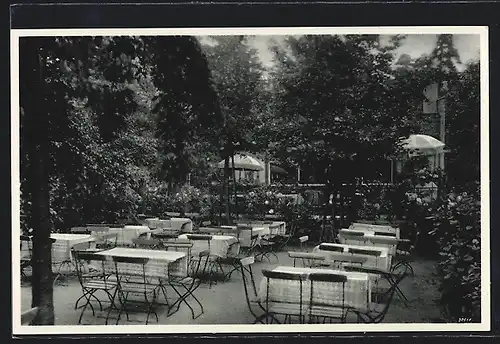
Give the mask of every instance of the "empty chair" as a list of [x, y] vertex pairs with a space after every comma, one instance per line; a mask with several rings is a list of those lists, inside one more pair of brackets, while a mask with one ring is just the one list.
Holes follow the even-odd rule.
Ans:
[[193, 241], [207, 241], [208, 249], [200, 251], [196, 256], [191, 256], [191, 268], [193, 268], [196, 263], [196, 267], [193, 273], [198, 276], [199, 270], [202, 260], [206, 259], [205, 261], [203, 269], [201, 273], [204, 275], [206, 272], [207, 265], [209, 268], [209, 273], [211, 270], [211, 266], [209, 266], [210, 256], [210, 243], [212, 239], [212, 235], [198, 234], [187, 234], [186, 236], [188, 240]]
[[[191, 273], [188, 268], [188, 276], [176, 276], [169, 273], [169, 277], [167, 281], [168, 285], [172, 288], [179, 297], [179, 299], [169, 308], [172, 309], [176, 306], [176, 313], [179, 309], [182, 302], [190, 309], [192, 315], [192, 319], [196, 319], [204, 313], [203, 305], [194, 293], [201, 284], [201, 280]], [[189, 259], [191, 259], [191, 251], [193, 244], [190, 240], [170, 240], [163, 243], [167, 250], [186, 252], [188, 257], [188, 266], [190, 265]], [[188, 297], [192, 297], [199, 306], [200, 308], [200, 313], [196, 316], [192, 305], [187, 301]], [[166, 290], [162, 288], [166, 300], [167, 299]]]
[[381, 323], [385, 317], [392, 302], [395, 293], [398, 293], [399, 288], [399, 284], [406, 276], [406, 272], [404, 272], [400, 275], [393, 276], [393, 275], [379, 271], [380, 270], [369, 269], [361, 267], [346, 267], [347, 271], [366, 273], [370, 275], [378, 274], [390, 281], [390, 287], [384, 291], [384, 293], [369, 304], [368, 309], [363, 310], [355, 309], [350, 309], [356, 314], [358, 319], [358, 323], [361, 321], [365, 323]]
[[242, 258], [239, 261], [239, 266], [238, 271], [240, 271], [242, 278], [242, 282], [244, 289], [246, 301], [249, 311], [253, 315], [255, 319], [253, 323], [264, 323], [264, 320], [268, 315], [265, 308], [262, 303], [259, 299], [253, 273], [252, 266], [254, 264], [255, 260], [253, 256]]
[[[305, 309], [303, 297], [303, 285], [307, 278], [306, 274], [282, 272], [262, 269], [263, 276], [266, 278], [266, 291], [265, 306], [266, 314], [272, 317], [272, 320], [276, 320], [276, 315], [285, 315], [284, 323], [291, 323], [292, 317], [296, 317], [299, 319], [299, 323], [304, 323], [306, 311]], [[271, 295], [271, 285], [275, 282], [277, 282], [275, 286], [289, 283], [298, 282], [300, 288], [292, 288], [294, 294], [290, 295], [284, 295], [283, 293], [275, 290]], [[266, 320], [270, 318], [267, 316]]]
[[345, 266], [361, 266], [359, 267], [366, 265], [370, 257], [358, 255], [344, 255], [342, 256], [333, 258], [333, 262], [340, 268], [345, 270]]
[[151, 238], [152, 237], [159, 240], [170, 239], [176, 238], [179, 236], [180, 232], [180, 231], [175, 230], [169, 231], [171, 230], [164, 230], [161, 232], [155, 232], [151, 234]]
[[319, 246], [319, 250], [325, 251], [336, 252], [344, 252], [344, 248], [341, 246], [334, 246], [330, 245], [320, 244]]
[[361, 231], [356, 231], [351, 230], [347, 231], [343, 231], [340, 233], [344, 236], [349, 237], [362, 237], [366, 234], [365, 233]]
[[97, 248], [104, 248], [104, 249], [108, 248], [115, 247], [117, 243], [118, 233], [110, 233], [108, 226], [96, 225], [88, 225], [90, 231], [91, 231], [92, 235], [95, 239], [95, 243]]
[[309, 239], [309, 236], [301, 236], [299, 239], [300, 246], [300, 250], [303, 251], [305, 247], [306, 252], [307, 250], [307, 243]]
[[[158, 291], [162, 288], [159, 283], [154, 283], [146, 268], [147, 263], [149, 262], [149, 258], [125, 257], [114, 256], [113, 260], [115, 264], [115, 269], [117, 284], [117, 291], [119, 298], [118, 314], [116, 324], [118, 324], [121, 318], [121, 315], [124, 311], [129, 322], [129, 306], [133, 304], [144, 307], [143, 311], [147, 312], [146, 321], [146, 326], [149, 322], [150, 315], [154, 314], [158, 323], [158, 316], [155, 309], [158, 305], [157, 300]], [[111, 310], [115, 307], [111, 307], [108, 312], [108, 318]], [[130, 298], [130, 295], [135, 295], [135, 298]], [[133, 310], [138, 310], [135, 306]], [[141, 299], [136, 298], [141, 296]]]
[[[94, 307], [91, 301], [92, 299], [98, 302], [101, 311], [103, 310], [102, 301], [95, 295], [99, 290], [105, 293], [110, 303], [106, 325], [108, 320], [110, 310], [114, 307], [116, 308], [115, 302], [117, 284], [114, 280], [108, 279], [109, 275], [106, 271], [106, 257], [95, 253], [89, 252], [72, 250], [78, 279], [82, 290], [82, 296], [75, 302], [75, 309], [79, 308], [78, 304], [80, 300], [85, 299], [86, 301], [84, 305], [80, 307], [82, 310], [79, 319], [78, 324], [80, 324], [83, 316], [88, 306], [91, 308], [93, 315], [95, 315]], [[97, 268], [97, 272], [85, 273], [85, 267], [88, 264], [92, 264]]]
[[90, 234], [90, 232], [88, 228], [86, 227], [73, 227], [70, 229], [70, 233], [75, 234]]
[[163, 246], [161, 241], [156, 239], [150, 239], [136, 238], [138, 239], [133, 239], [132, 242], [136, 248], [155, 249], [163, 249]]
[[348, 252], [354, 254], [359, 254], [372, 256], [379, 257], [381, 256], [381, 251], [377, 250], [363, 249], [358, 248], [354, 248], [350, 247], [349, 249], [348, 247]]
[[[338, 319], [341, 323], [345, 323], [348, 308], [347, 310], [345, 303], [345, 285], [347, 281], [347, 277], [344, 275], [329, 273], [313, 273], [309, 275], [309, 280], [311, 281], [310, 290], [309, 315], [309, 323], [318, 322], [322, 318], [324, 324], [328, 318], [330, 322], [334, 319]], [[335, 295], [337, 299], [325, 299], [322, 295], [317, 293], [315, 287], [322, 284], [328, 284], [329, 289], [333, 289], [339, 291]]]
[[293, 252], [288, 252], [289, 257], [293, 259], [293, 266], [296, 267], [296, 260], [300, 259], [301, 260], [304, 267], [313, 267], [322, 266], [322, 264], [325, 260], [325, 256], [321, 254], [305, 252], [295, 252], [291, 251]]
[[269, 256], [272, 255], [277, 259], [275, 260], [279, 260], [279, 259], [275, 252], [279, 249], [280, 245], [280, 241], [275, 241], [269, 236], [262, 236], [258, 246], [260, 251], [255, 257], [261, 257], [261, 261], [265, 256], [270, 263], [270, 259]]

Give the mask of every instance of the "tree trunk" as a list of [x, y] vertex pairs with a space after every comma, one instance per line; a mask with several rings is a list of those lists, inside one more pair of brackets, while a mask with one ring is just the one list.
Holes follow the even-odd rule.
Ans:
[[[39, 307], [39, 311], [33, 322], [34, 325], [54, 325], [53, 284], [51, 252], [51, 242], [50, 235], [51, 231], [50, 216], [49, 180], [48, 165], [49, 161], [47, 136], [48, 122], [48, 114], [44, 112], [43, 97], [44, 90], [42, 81], [43, 77], [42, 63], [39, 57], [39, 70], [40, 74], [39, 85], [39, 92], [36, 98], [36, 108], [39, 112], [30, 114], [27, 118], [32, 127], [36, 120], [36, 128], [31, 132], [33, 141], [30, 151], [31, 155], [30, 159], [31, 177], [33, 181], [32, 198], [33, 249], [32, 254], [33, 261], [32, 266], [32, 307]], [[37, 51], [36, 56], [40, 56]]]

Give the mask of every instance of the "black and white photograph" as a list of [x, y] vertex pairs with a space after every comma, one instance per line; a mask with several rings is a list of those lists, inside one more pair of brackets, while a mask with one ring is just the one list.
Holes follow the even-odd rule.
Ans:
[[425, 27], [307, 28], [288, 28], [11, 30], [12, 114], [13, 331], [20, 334], [79, 333], [327, 332], [467, 330], [490, 330], [489, 278], [488, 121], [488, 40], [486, 27]]

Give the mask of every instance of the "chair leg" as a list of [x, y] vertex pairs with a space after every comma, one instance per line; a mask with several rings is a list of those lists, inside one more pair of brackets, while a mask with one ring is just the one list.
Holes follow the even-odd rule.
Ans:
[[171, 284], [173, 290], [175, 291], [179, 298], [172, 306], [172, 309], [177, 303], [177, 308], [176, 312], [179, 310], [180, 306], [181, 303], [185, 303], [187, 305], [191, 312], [193, 320], [194, 319], [195, 319], [194, 309], [192, 307], [186, 300], [187, 296], [190, 294], [188, 290], [185, 294], [181, 294], [173, 284]]

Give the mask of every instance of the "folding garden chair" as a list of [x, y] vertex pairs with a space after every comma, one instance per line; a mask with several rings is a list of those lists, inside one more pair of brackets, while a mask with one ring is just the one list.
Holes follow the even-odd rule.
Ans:
[[323, 251], [336, 252], [342, 253], [344, 252], [344, 248], [340, 246], [335, 246], [320, 244], [319, 246], [319, 250]]
[[279, 259], [275, 252], [277, 252], [281, 246], [281, 242], [275, 241], [269, 236], [262, 236], [259, 243], [258, 248], [259, 252], [255, 255], [256, 260], [259, 256], [261, 258], [258, 260], [263, 260], [264, 256], [269, 262], [271, 261], [269, 257], [269, 255], [273, 255], [279, 262]]
[[379, 268], [379, 263], [382, 252], [378, 250], [370, 250], [369, 248], [365, 249], [355, 248], [350, 247], [347, 252], [356, 255], [363, 255], [367, 256], [374, 257], [375, 261], [375, 268]]
[[345, 264], [346, 265], [350, 266], [351, 265], [362, 267], [366, 264], [369, 258], [365, 256], [355, 255], [341, 255], [343, 256], [335, 257], [332, 261], [333, 265], [336, 265], [337, 268], [344, 269]]
[[73, 227], [70, 229], [70, 233], [75, 234], [89, 234], [91, 233], [87, 227]]
[[304, 251], [304, 247], [306, 252], [307, 252], [307, 243], [309, 239], [309, 236], [301, 236], [299, 239], [300, 246], [300, 250], [303, 251]]
[[[113, 260], [115, 264], [115, 271], [117, 279], [117, 293], [120, 303], [116, 324], [120, 322], [121, 314], [125, 311], [127, 321], [130, 321], [129, 314], [129, 306], [135, 305], [139, 307], [144, 306], [143, 310], [147, 312], [146, 325], [149, 323], [150, 314], [154, 314], [158, 323], [158, 315], [155, 309], [158, 305], [157, 300], [157, 293], [160, 285], [152, 282], [152, 276], [147, 273], [146, 265], [149, 260], [148, 258], [128, 257], [122, 257], [114, 256]], [[129, 298], [131, 295], [140, 296], [141, 300]], [[114, 307], [110, 307], [108, 314], [108, 319], [112, 309]]]
[[[309, 319], [309, 323], [319, 323], [322, 317], [324, 324], [328, 318], [331, 324], [333, 319], [338, 319], [342, 323], [346, 323], [347, 309], [345, 303], [345, 285], [348, 276], [330, 273], [313, 273], [309, 275], [310, 285]], [[328, 289], [338, 290], [339, 300], [327, 300], [323, 297], [319, 297], [317, 291], [315, 294], [315, 286], [318, 287], [325, 284], [328, 284]]]
[[178, 238], [179, 234], [180, 236], [180, 231], [178, 230], [167, 230], [163, 229], [163, 231], [159, 232], [155, 232], [151, 234], [151, 236], [153, 239], [164, 240], [169, 239], [173, 239]]
[[95, 239], [95, 244], [98, 249], [108, 249], [116, 246], [117, 244], [118, 234], [110, 233], [108, 226], [89, 225], [89, 230], [92, 234]]
[[[183, 303], [190, 309], [192, 316], [193, 321], [204, 313], [204, 309], [202, 304], [198, 298], [196, 297], [195, 292], [200, 286], [202, 281], [194, 275], [193, 275], [188, 272], [188, 276], [177, 276], [169, 273], [167, 283], [174, 291], [177, 294], [178, 298], [170, 307], [169, 305], [169, 315], [172, 315], [180, 309], [180, 305]], [[194, 310], [188, 300], [191, 296], [198, 305], [200, 309], [200, 313], [196, 316]], [[176, 308], [175, 312], [170, 312], [175, 306]]]
[[21, 245], [21, 259], [20, 263], [21, 273], [21, 277], [27, 277], [24, 271], [24, 269], [25, 269], [32, 266], [32, 250], [33, 246], [32, 239], [30, 236], [25, 235], [21, 235], [20, 237]]
[[156, 239], [148, 239], [138, 238], [136, 239], [132, 239], [132, 241], [133, 245], [137, 248], [152, 249], [158, 250], [162, 250], [164, 249], [163, 245], [161, 241]]
[[[66, 242], [58, 242], [55, 238], [50, 238], [51, 244], [52, 272], [55, 276], [53, 282], [54, 286], [59, 281], [61, 277], [65, 278], [73, 272], [74, 265], [71, 256], [68, 257], [68, 247]], [[84, 243], [82, 244], [78, 244], [77, 247], [88, 247], [88, 243]], [[64, 271], [63, 267], [67, 267], [67, 271]], [[54, 273], [54, 269], [57, 271]]]
[[[380, 279], [381, 278], [389, 283], [390, 288], [394, 287], [396, 295], [402, 300], [405, 307], [408, 307], [408, 300], [399, 287], [399, 283], [407, 276], [406, 271], [404, 271], [400, 274], [395, 274], [381, 269], [356, 266], [344, 266], [344, 270], [349, 271], [354, 271], [363, 272]], [[379, 296], [384, 296], [386, 291], [380, 292], [381, 288], [378, 288], [378, 282], [376, 291]]]
[[[106, 257], [92, 252], [72, 250], [78, 279], [80, 285], [82, 289], [82, 296], [76, 300], [75, 309], [82, 308], [78, 323], [80, 325], [84, 312], [89, 305], [94, 316], [95, 316], [94, 308], [91, 302], [91, 298], [98, 302], [101, 311], [103, 311], [102, 302], [95, 294], [99, 291], [103, 291], [106, 295], [110, 303], [109, 309], [115, 307], [114, 302], [117, 290], [116, 288], [117, 283], [110, 278], [110, 273], [106, 272]], [[89, 273], [85, 272], [85, 265], [92, 264], [97, 267], [97, 271]], [[87, 300], [83, 306], [78, 307], [78, 302], [83, 299]], [[106, 325], [108, 320], [106, 316]]]
[[281, 235], [283, 234], [279, 234], [273, 237], [273, 241], [277, 243], [277, 248], [276, 246], [275, 252], [279, 252], [284, 250], [287, 246], [289, 242], [292, 237], [292, 234], [287, 234]]
[[[192, 318], [195, 319], [205, 312], [201, 303], [194, 294], [194, 291], [198, 288], [201, 283], [200, 279], [196, 279], [197, 271], [192, 272], [191, 268], [188, 268], [188, 277], [170, 275], [166, 285], [170, 285], [179, 297], [179, 298], [173, 305], [169, 306], [169, 312], [177, 304], [177, 308], [175, 312], [168, 314], [170, 315], [178, 311], [182, 302], [186, 303], [192, 314]], [[191, 266], [191, 260], [192, 256], [191, 251], [194, 243], [188, 240], [176, 239], [168, 239], [162, 242], [163, 246], [166, 250], [181, 252], [185, 252], [188, 258], [188, 267]], [[201, 309], [201, 313], [197, 316], [195, 316], [194, 311], [190, 304], [185, 299], [191, 295], [199, 305]], [[176, 287], [180, 287], [184, 289], [184, 295], [180, 293]], [[166, 290], [162, 288], [166, 300], [168, 301]]]
[[411, 264], [414, 258], [415, 250], [418, 240], [420, 232], [417, 231], [413, 240], [409, 239], [398, 239], [398, 243], [395, 256], [393, 258], [393, 264], [391, 268], [391, 272], [396, 273], [401, 273], [403, 272], [414, 277], [415, 275], [414, 270]]
[[[284, 323], [291, 323], [293, 317], [298, 317], [300, 323], [304, 323], [306, 310], [303, 301], [303, 283], [308, 278], [306, 274], [289, 273], [262, 269], [263, 276], [266, 278], [266, 293], [265, 306], [266, 314], [272, 316], [271, 320], [278, 320], [274, 317], [277, 315], [285, 315]], [[270, 295], [270, 288], [273, 280], [282, 285], [290, 282], [297, 281], [299, 282], [299, 287], [297, 299], [292, 302], [281, 300], [282, 295], [280, 293], [280, 297], [273, 296], [271, 300]]]
[[293, 266], [296, 267], [296, 262], [299, 258], [302, 262], [303, 267], [314, 267], [325, 266], [320, 263], [324, 263], [326, 259], [325, 255], [316, 253], [302, 252], [298, 252], [290, 251], [292, 252], [288, 252], [289, 257], [293, 259]]
[[253, 324], [260, 323], [264, 324], [264, 320], [265, 318], [267, 323], [267, 317], [271, 316], [273, 315], [268, 314], [263, 304], [259, 299], [254, 277], [253, 273], [252, 266], [255, 262], [253, 255], [249, 257], [244, 257], [239, 260], [239, 266], [238, 270], [241, 274], [242, 278], [242, 282], [244, 289], [246, 302], [249, 310], [255, 319]]
[[[407, 276], [404, 272], [403, 274], [392, 277], [392, 281], [389, 288], [378, 298], [377, 297], [376, 302], [371, 302], [366, 310], [354, 309], [348, 309], [357, 315], [357, 320], [358, 324], [361, 321], [365, 323], [379, 323], [383, 321], [389, 309], [393, 299], [394, 295], [397, 291], [399, 283]], [[356, 272], [360, 272], [370, 274], [376, 273], [380, 273], [380, 272], [365, 268], [352, 266], [354, 267], [346, 267], [346, 270]]]
[[[197, 255], [190, 257], [193, 264], [197, 264], [195, 270], [196, 274], [200, 274], [200, 267], [201, 263], [205, 258], [205, 262], [201, 274], [204, 277], [207, 272], [207, 265], [209, 269], [207, 277], [211, 277], [210, 274], [212, 269], [211, 265], [210, 256], [210, 250], [212, 235], [196, 234], [187, 234], [187, 239], [191, 241], [206, 241], [208, 245], [208, 249], [200, 251]], [[211, 278], [210, 279], [210, 286], [212, 283]]]

